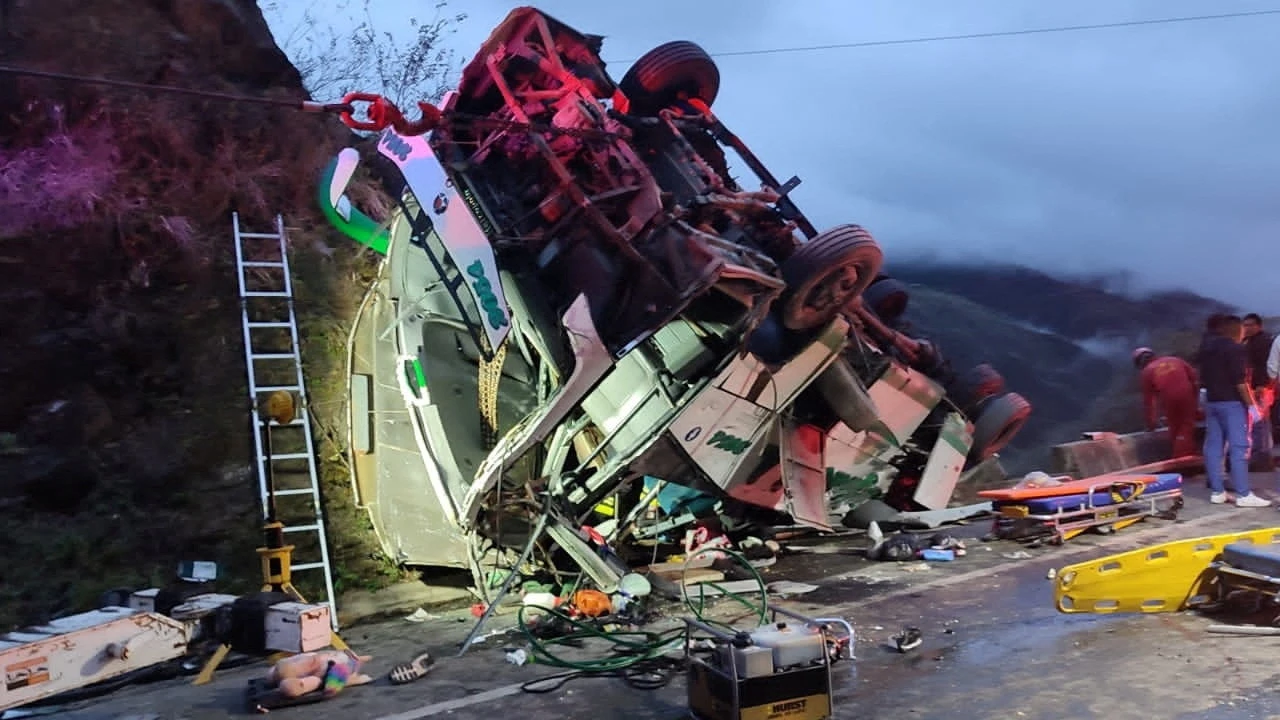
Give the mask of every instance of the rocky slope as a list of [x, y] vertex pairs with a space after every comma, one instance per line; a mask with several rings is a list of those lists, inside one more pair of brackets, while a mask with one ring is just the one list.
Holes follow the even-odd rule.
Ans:
[[[0, 288], [0, 474], [0, 536], [6, 559], [0, 563], [0, 627], [85, 608], [108, 587], [141, 587], [171, 581], [179, 560], [216, 560], [233, 587], [257, 585], [258, 518], [231, 236], [231, 210], [238, 210], [247, 225], [266, 229], [277, 211], [290, 225], [307, 368], [322, 438], [343, 395], [338, 383], [349, 305], [360, 293], [352, 275], [361, 265], [350, 243], [330, 236], [311, 199], [320, 165], [351, 137], [336, 120], [273, 106], [0, 74], [0, 261], [7, 278]], [[0, 38], [0, 63], [34, 69], [285, 100], [306, 98], [298, 73], [278, 48], [252, 0], [19, 0], [9, 3]], [[339, 527], [337, 553], [350, 577], [375, 578], [383, 571], [344, 492], [329, 492], [331, 521]], [[326, 478], [346, 488], [343, 473], [329, 466]]]

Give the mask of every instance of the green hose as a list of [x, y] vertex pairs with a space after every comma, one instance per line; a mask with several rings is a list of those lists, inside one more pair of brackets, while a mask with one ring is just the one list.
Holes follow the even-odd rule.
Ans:
[[[587, 672], [608, 672], [620, 670], [664, 656], [672, 643], [684, 635], [684, 628], [673, 629], [662, 633], [632, 630], [618, 631], [604, 631], [590, 623], [579, 620], [559, 610], [531, 605], [520, 606], [517, 616], [518, 627], [526, 635], [533, 660], [539, 664]], [[590, 638], [605, 640], [613, 646], [613, 656], [588, 660], [570, 660], [557, 656], [549, 649], [554, 646], [571, 645]], [[525, 613], [531, 609], [559, 619], [573, 628], [570, 633], [546, 640], [538, 638], [526, 621]]]
[[[532, 658], [539, 664], [590, 673], [607, 673], [622, 670], [663, 658], [669, 651], [671, 644], [685, 636], [685, 628], [677, 628], [663, 632], [635, 630], [604, 631], [591, 622], [585, 622], [557, 609], [526, 605], [519, 608], [517, 615], [518, 628], [526, 636]], [[761, 601], [756, 604], [741, 594], [725, 591], [720, 585], [706, 583], [720, 590], [726, 596], [754, 612], [760, 626], [768, 622], [767, 591], [766, 583], [756, 568], [741, 553], [715, 548], [700, 549], [689, 552], [685, 562], [685, 573], [691, 560], [708, 552], [718, 551], [734, 559], [749, 570], [759, 587]], [[586, 660], [568, 660], [553, 653], [551, 647], [575, 645], [586, 639], [604, 640], [612, 646], [612, 654], [602, 658]], [[537, 637], [526, 620], [525, 612], [536, 611], [558, 619], [573, 629], [568, 634], [545, 640]], [[694, 618], [706, 624], [719, 626], [732, 632], [737, 630], [726, 624], [705, 617], [706, 593], [699, 593], [696, 606], [682, 580], [682, 594], [686, 606]]]
[[687, 554], [682, 571], [682, 596], [685, 604], [694, 618], [706, 624], [732, 631], [736, 630], [725, 623], [704, 617], [707, 595], [699, 591], [697, 607], [688, 593], [688, 586], [683, 582], [693, 558], [712, 552], [720, 552], [736, 561], [749, 572], [759, 587], [760, 600], [757, 604], [749, 601], [740, 594], [727, 591], [721, 585], [714, 583], [705, 583], [699, 584], [710, 586], [720, 590], [724, 596], [737, 602], [755, 614], [759, 625], [768, 624], [767, 586], [762, 576], [744, 555], [735, 551], [719, 548], [710, 548], [703, 546], [693, 550]]

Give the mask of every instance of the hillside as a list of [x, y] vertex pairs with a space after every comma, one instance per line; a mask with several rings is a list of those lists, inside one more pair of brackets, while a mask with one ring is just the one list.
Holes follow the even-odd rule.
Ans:
[[913, 286], [907, 318], [917, 332], [936, 340], [959, 371], [979, 362], [990, 362], [1007, 378], [1010, 388], [1026, 396], [1036, 406], [1031, 421], [1001, 457], [1007, 469], [1019, 473], [1046, 466], [1049, 445], [1071, 440], [1088, 430], [1134, 431], [1142, 428], [1139, 390], [1128, 353], [1138, 344], [1150, 345], [1159, 352], [1188, 356], [1196, 347], [1204, 320], [1210, 313], [1235, 310], [1224, 303], [1188, 292], [1172, 291], [1137, 297], [1109, 290], [1106, 278], [1078, 280], [1059, 278], [1026, 267], [895, 263], [889, 272]]
[[1091, 410], [1093, 398], [1112, 381], [1115, 370], [1113, 362], [1060, 335], [1034, 330], [966, 298], [921, 286], [914, 286], [908, 316], [915, 331], [933, 340], [958, 371], [983, 362], [991, 363], [1006, 379], [1009, 389], [1021, 393], [1033, 402], [1035, 409], [1028, 424], [1001, 456], [1006, 468], [1013, 471], [1043, 467], [1048, 457], [1047, 446], [1076, 436], [1086, 428], [1086, 417]]
[[1138, 338], [1149, 332], [1156, 333], [1200, 326], [1207, 314], [1236, 310], [1225, 303], [1184, 290], [1164, 291], [1137, 297], [1112, 289], [1118, 282], [1106, 276], [1078, 278], [1058, 277], [1043, 271], [1014, 265], [976, 265], [914, 262], [897, 258], [890, 269], [893, 275], [907, 282], [954, 294], [1014, 319], [1077, 340], [1111, 337]]
[[[0, 74], [0, 260], [7, 277], [0, 289], [0, 318], [5, 349], [0, 364], [0, 541], [7, 550], [0, 568], [0, 627], [83, 609], [110, 587], [143, 587], [171, 582], [180, 560], [218, 561], [231, 591], [257, 585], [260, 524], [256, 483], [252, 478], [249, 421], [231, 233], [232, 209], [251, 227], [268, 228], [276, 212], [284, 213], [289, 226], [304, 353], [323, 457], [328, 509], [344, 585], [370, 583], [390, 573], [349, 502], [346, 475], [334, 462], [335, 419], [344, 395], [339, 376], [347, 332], [344, 319], [359, 296], [361, 260], [352, 244], [331, 233], [313, 206], [314, 182], [323, 163], [352, 137], [337, 121], [281, 107]], [[6, 5], [8, 26], [0, 34], [0, 62], [27, 68], [283, 100], [306, 98], [298, 73], [278, 49], [253, 0], [177, 0], [140, 3], [121, 0], [44, 0]]]

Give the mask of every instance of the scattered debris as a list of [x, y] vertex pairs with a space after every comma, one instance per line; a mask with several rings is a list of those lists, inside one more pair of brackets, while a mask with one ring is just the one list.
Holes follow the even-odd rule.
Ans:
[[921, 646], [923, 642], [923, 634], [918, 628], [912, 627], [905, 627], [901, 632], [893, 636], [892, 639], [897, 650], [902, 653], [906, 653]]
[[434, 659], [428, 652], [424, 652], [408, 662], [396, 665], [390, 672], [388, 676], [390, 681], [394, 684], [403, 684], [414, 681], [423, 677], [434, 667]]
[[439, 617], [428, 612], [423, 608], [420, 607], [411, 614], [405, 617], [406, 622], [421, 623], [431, 619]]

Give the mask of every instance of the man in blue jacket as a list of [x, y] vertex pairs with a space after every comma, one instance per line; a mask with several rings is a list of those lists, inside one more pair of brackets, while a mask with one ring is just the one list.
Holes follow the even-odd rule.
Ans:
[[1271, 502], [1251, 492], [1249, 481], [1250, 422], [1261, 417], [1248, 380], [1247, 352], [1242, 344], [1244, 336], [1243, 322], [1239, 316], [1227, 316], [1220, 324], [1217, 336], [1208, 339], [1200, 354], [1200, 378], [1206, 393], [1206, 434], [1204, 446], [1204, 457], [1211, 493], [1210, 501], [1218, 505], [1231, 499], [1225, 488], [1223, 448], [1227, 446], [1231, 483], [1236, 505], [1240, 507], [1267, 507]]

